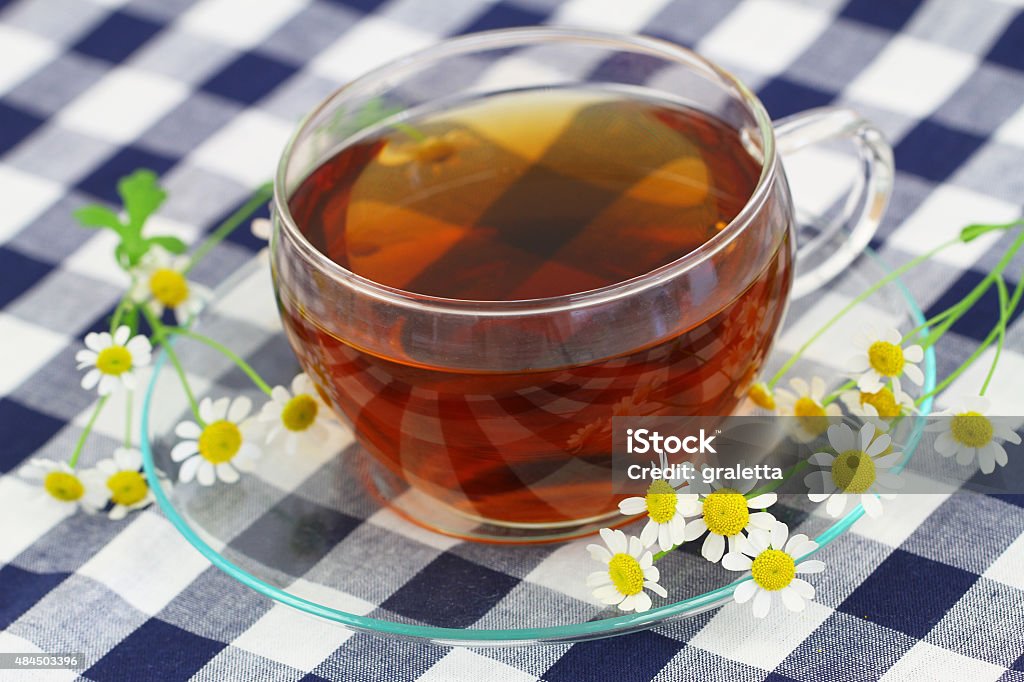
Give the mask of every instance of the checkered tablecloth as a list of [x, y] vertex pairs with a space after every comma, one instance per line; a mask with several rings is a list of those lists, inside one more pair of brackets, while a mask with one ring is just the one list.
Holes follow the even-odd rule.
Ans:
[[[84, 652], [91, 662], [81, 675], [94, 680], [150, 679], [545, 680], [556, 682], [659, 680], [1024, 680], [1024, 497], [961, 495], [903, 496], [876, 522], [862, 521], [829, 548], [815, 603], [800, 615], [780, 613], [758, 622], [736, 604], [649, 632], [583, 644], [501, 650], [449, 649], [324, 629], [247, 590], [205, 562], [155, 509], [116, 522], [73, 514], [49, 504], [14, 471], [30, 455], [66, 460], [91, 410], [93, 396], [79, 389], [73, 358], [86, 332], [103, 327], [127, 280], [113, 265], [111, 236], [76, 228], [70, 212], [87, 201], [115, 201], [115, 180], [140, 166], [157, 170], [171, 195], [153, 226], [193, 242], [246, 199], [254, 186], [268, 178], [296, 120], [337, 85], [394, 56], [460, 32], [543, 23], [648, 33], [690, 46], [730, 68], [757, 91], [774, 118], [828, 103], [849, 103], [882, 127], [895, 145], [898, 172], [895, 195], [875, 245], [889, 262], [903, 262], [973, 222], [1007, 221], [1021, 215], [1024, 179], [1024, 12], [1014, 0], [503, 0], [203, 0], [0, 0], [0, 474], [0, 652]], [[1001, 256], [1007, 237], [990, 234], [911, 273], [905, 282], [929, 314], [963, 296]], [[1002, 413], [1024, 415], [1024, 324], [1014, 323], [991, 396]], [[940, 377], [961, 362], [987, 333], [998, 306], [993, 294], [946, 336], [939, 355]], [[192, 271], [196, 280], [212, 287], [248, 261], [259, 244], [242, 229]], [[83, 461], [107, 456], [120, 437], [121, 415], [103, 415]], [[949, 393], [977, 388], [992, 351], [949, 388]], [[37, 679], [74, 679], [78, 673], [50, 671]], [[0, 670], [0, 680], [31, 678]]]

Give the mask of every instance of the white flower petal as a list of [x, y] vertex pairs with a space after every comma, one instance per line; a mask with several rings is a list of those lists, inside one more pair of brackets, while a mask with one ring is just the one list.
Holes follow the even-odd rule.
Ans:
[[643, 584], [645, 588], [650, 590], [656, 594], [663, 598], [667, 598], [668, 594], [667, 590], [659, 584], [655, 582], [651, 581], [645, 581]]
[[613, 530], [605, 528], [600, 531], [601, 536], [613, 554], [627, 553], [628, 545], [625, 534], [621, 531]]
[[771, 593], [762, 589], [758, 590], [753, 600], [753, 608], [752, 606], [753, 615], [757, 618], [762, 618], [766, 617], [770, 609], [772, 600]]
[[917, 365], [911, 364], [905, 364], [904, 367], [903, 372], [912, 382], [918, 386], [922, 386], [924, 382], [924, 375], [921, 369]]
[[198, 469], [203, 460], [199, 455], [186, 459], [179, 469], [179, 481], [182, 483], [188, 483], [194, 479]]
[[903, 351], [904, 358], [907, 362], [914, 363], [918, 363], [922, 361], [924, 356], [923, 348], [917, 344], [906, 347]]
[[197, 470], [196, 475], [197, 482], [201, 485], [206, 486], [212, 485], [216, 479], [216, 473], [213, 464], [204, 460], [200, 460], [200, 464]]
[[737, 552], [728, 552], [722, 558], [722, 565], [725, 569], [733, 571], [745, 571], [750, 570], [752, 563], [752, 559], [744, 554]]
[[855, 449], [856, 441], [852, 430], [847, 424], [836, 424], [830, 426], [827, 431], [827, 435], [830, 445], [838, 452], [844, 452]]
[[789, 585], [779, 591], [780, 598], [784, 606], [789, 610], [795, 612], [800, 612], [805, 609], [806, 603], [799, 593]]
[[703, 533], [707, 531], [707, 527], [702, 517], [699, 517], [688, 522], [684, 529], [684, 541], [688, 542], [699, 538]]
[[231, 404], [226, 416], [227, 420], [237, 424], [247, 417], [251, 410], [252, 402], [247, 396], [238, 396]]
[[811, 584], [804, 580], [799, 578], [794, 578], [789, 587], [795, 590], [802, 597], [807, 600], [813, 600], [815, 593], [815, 589]]
[[588, 575], [586, 579], [586, 585], [592, 589], [612, 584], [610, 576], [607, 571], [597, 571]]
[[188, 440], [180, 442], [173, 447], [170, 454], [172, 461], [180, 462], [193, 455], [198, 454], [198, 441]]
[[221, 417], [215, 415], [214, 404], [211, 398], [202, 398], [199, 404], [198, 410], [201, 421], [208, 424], [217, 420]]
[[619, 508], [620, 512], [625, 515], [634, 515], [639, 514], [647, 510], [645, 498], [639, 497], [631, 497], [619, 502]]
[[820, 404], [824, 398], [827, 390], [827, 385], [823, 378], [817, 376], [813, 376], [811, 381], [810, 388], [810, 397]]
[[659, 546], [662, 551], [670, 551], [674, 545], [672, 541], [670, 528], [669, 528], [668, 524], [660, 524], [658, 530], [658, 540]]
[[626, 596], [620, 593], [614, 585], [604, 585], [593, 590], [593, 596], [605, 604], [612, 605], [620, 603]]
[[770, 539], [772, 547], [776, 549], [781, 549], [785, 546], [789, 533], [789, 528], [784, 522], [776, 522], [770, 530]]
[[753, 509], [764, 509], [775, 504], [777, 500], [777, 493], [763, 493], [747, 500], [747, 507]]
[[183, 421], [176, 426], [175, 430], [175, 434], [180, 438], [197, 440], [202, 433], [202, 429], [195, 422], [189, 421]]
[[609, 563], [613, 555], [606, 548], [596, 544], [589, 544], [586, 548], [592, 558], [605, 564]]
[[236, 483], [240, 478], [239, 474], [234, 467], [232, 467], [230, 463], [225, 462], [216, 465], [215, 470], [218, 479], [226, 483]]
[[884, 386], [882, 382], [879, 373], [873, 370], [869, 370], [863, 374], [858, 379], [858, 387], [862, 392], [869, 393], [875, 393], [881, 390]]
[[864, 452], [870, 457], [876, 457], [886, 450], [891, 445], [892, 439], [888, 434], [882, 434], [873, 440]]
[[715, 533], [708, 533], [702, 546], [701, 554], [704, 558], [713, 563], [717, 562], [723, 557], [725, 546], [725, 541], [724, 537]]
[[636, 612], [640, 613], [649, 610], [652, 605], [652, 601], [649, 595], [645, 592], [639, 592], [635, 597], [634, 608]]
[[93, 368], [83, 376], [81, 383], [81, 387], [86, 390], [92, 390], [99, 382], [102, 375], [98, 369]]
[[131, 331], [129, 327], [125, 325], [120, 325], [115, 331], [113, 335], [113, 344], [120, 346], [125, 346], [130, 337]]
[[861, 495], [860, 500], [866, 514], [872, 518], [877, 518], [883, 515], [883, 510], [882, 503], [876, 495], [871, 493], [866, 493]]
[[645, 525], [640, 535], [640, 542], [644, 547], [648, 547], [658, 541], [659, 537], [659, 524], [653, 520], [649, 520]]
[[745, 603], [751, 599], [758, 590], [758, 585], [751, 579], [741, 583], [734, 589], [734, 600], [740, 604]]
[[795, 570], [797, 574], [813, 574], [822, 572], [825, 568], [824, 562], [819, 560], [808, 560], [798, 563]]
[[769, 512], [758, 512], [754, 513], [751, 513], [748, 518], [748, 528], [764, 530], [769, 532], [773, 528], [777, 521], [775, 517]]
[[847, 502], [846, 495], [842, 493], [835, 493], [830, 496], [826, 504], [826, 513], [832, 517], [838, 517], [842, 513], [846, 506]]

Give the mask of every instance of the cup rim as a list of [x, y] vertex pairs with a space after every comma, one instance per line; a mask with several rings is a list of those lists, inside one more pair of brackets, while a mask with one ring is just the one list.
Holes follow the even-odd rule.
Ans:
[[[749, 226], [766, 201], [778, 163], [774, 131], [770, 117], [758, 97], [733, 74], [686, 47], [654, 37], [555, 27], [529, 27], [484, 31], [450, 38], [400, 57], [373, 69], [336, 89], [303, 118], [283, 149], [273, 183], [273, 221], [309, 264], [341, 285], [388, 304], [430, 312], [483, 317], [523, 316], [571, 310], [608, 303], [656, 287], [705, 262], [727, 246]], [[308, 132], [314, 120], [337, 99], [395, 77], [427, 60], [434, 61], [467, 53], [532, 44], [558, 43], [566, 41], [625, 47], [710, 73], [728, 85], [752, 114], [759, 132], [762, 152], [761, 173], [754, 189], [741, 210], [726, 226], [694, 250], [666, 264], [637, 276], [594, 289], [542, 298], [503, 300], [479, 300], [439, 297], [388, 286], [358, 274], [333, 261], [313, 246], [300, 231], [291, 213], [286, 196], [286, 178], [295, 147]], [[272, 243], [281, 236], [275, 232]]]

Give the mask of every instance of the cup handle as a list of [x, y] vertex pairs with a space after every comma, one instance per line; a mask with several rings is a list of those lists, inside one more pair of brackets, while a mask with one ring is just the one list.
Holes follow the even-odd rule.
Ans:
[[807, 214], [799, 209], [799, 197], [795, 198], [798, 219], [817, 233], [797, 246], [797, 273], [794, 280], [791, 296], [797, 298], [816, 290], [834, 278], [862, 252], [876, 232], [892, 192], [894, 173], [893, 150], [879, 129], [848, 108], [826, 107], [805, 111], [782, 119], [775, 123], [777, 149], [781, 156], [791, 155], [811, 145], [839, 139], [849, 139], [856, 148], [860, 164], [859, 172], [848, 192], [841, 212], [834, 219], [826, 220], [824, 216]]

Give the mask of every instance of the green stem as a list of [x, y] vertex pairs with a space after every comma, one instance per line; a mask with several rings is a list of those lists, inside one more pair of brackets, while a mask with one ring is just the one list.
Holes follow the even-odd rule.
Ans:
[[126, 448], [130, 448], [132, 444], [132, 427], [133, 405], [133, 391], [126, 391], [126, 414], [125, 423], [124, 446]]
[[889, 273], [852, 300], [816, 331], [776, 373], [766, 384], [770, 390], [796, 363], [813, 343], [818, 340], [821, 336], [852, 309], [872, 295], [878, 290], [911, 269], [930, 259], [943, 250], [953, 245], [961, 242], [961, 238], [957, 237], [944, 243], [921, 255]]
[[270, 200], [273, 194], [273, 187], [271, 183], [265, 183], [258, 188], [250, 199], [216, 228], [192, 254], [182, 273], [187, 273], [214, 247], [228, 236], [249, 217]]
[[1008, 294], [1004, 278], [1000, 276], [996, 281], [1000, 303], [1000, 318], [999, 333], [994, 357], [988, 372], [980, 390], [979, 395], [984, 396], [993, 377], [1001, 355], [1005, 340], [1006, 329], [1010, 311], [1008, 307]]
[[109, 395], [105, 395], [99, 399], [91, 415], [78, 440], [75, 448], [69, 460], [68, 465], [73, 469], [76, 467], [81, 453], [99, 415], [108, 400]]
[[238, 355], [222, 344], [210, 338], [182, 327], [169, 327], [167, 331], [196, 341], [204, 344], [215, 350], [231, 360], [248, 376], [259, 389], [269, 396], [273, 390], [252, 367]]
[[118, 328], [124, 315], [127, 311], [135, 303], [130, 299], [130, 294], [135, 285], [133, 279], [129, 286], [129, 292], [124, 295], [119, 302], [111, 318], [110, 330], [111, 334]]
[[[1000, 334], [1000, 330], [1003, 326], [1001, 317], [986, 338], [963, 364], [932, 390], [915, 401], [915, 405], [919, 405], [925, 400], [941, 392], [972, 365]], [[1007, 320], [1016, 308], [1024, 291], [1024, 275], [1022, 275], [1009, 302], [1006, 316]]]
[[935, 327], [929, 335], [922, 340], [920, 345], [925, 348], [932, 346], [965, 314], [969, 311], [978, 300], [986, 293], [989, 288], [1002, 273], [1024, 243], [1024, 232], [1021, 232], [1003, 255], [992, 271], [959, 302], [950, 308], [954, 312], [940, 324]]
[[143, 304], [140, 308], [153, 331], [153, 336], [167, 355], [174, 368], [187, 399], [191, 410], [199, 425], [206, 426], [200, 415], [197, 402], [192, 391], [181, 363], [169, 342], [167, 329], [155, 315]]

